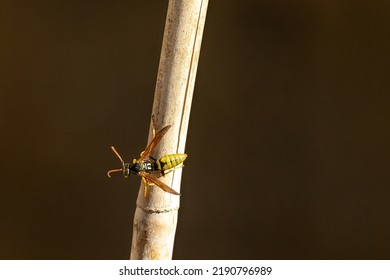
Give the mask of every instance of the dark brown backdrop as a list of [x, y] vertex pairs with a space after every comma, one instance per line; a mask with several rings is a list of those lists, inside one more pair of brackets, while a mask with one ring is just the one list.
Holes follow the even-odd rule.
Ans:
[[[390, 197], [389, 163], [389, 52], [390, 8], [384, 1], [272, 1], [210, 0], [193, 104], [187, 147], [189, 157], [183, 175], [182, 196], [174, 259], [390, 259], [389, 201]], [[106, 171], [120, 164], [108, 147], [114, 144], [128, 160], [136, 157], [146, 144], [151, 108], [167, 5], [167, 1], [4, 1], [0, 3], [0, 111], [1, 138], [0, 259], [128, 259], [134, 209], [140, 178], [125, 179], [119, 175], [111, 179], [107, 178]]]

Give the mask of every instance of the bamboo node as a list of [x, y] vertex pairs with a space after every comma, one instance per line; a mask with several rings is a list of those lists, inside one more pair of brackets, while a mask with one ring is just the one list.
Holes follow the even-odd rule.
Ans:
[[159, 214], [162, 213], [167, 213], [171, 212], [178, 211], [179, 207], [180, 206], [174, 207], [165, 207], [167, 208], [161, 207], [144, 207], [138, 204], [137, 203], [137, 208], [139, 208], [143, 210], [144, 212], [149, 213]]

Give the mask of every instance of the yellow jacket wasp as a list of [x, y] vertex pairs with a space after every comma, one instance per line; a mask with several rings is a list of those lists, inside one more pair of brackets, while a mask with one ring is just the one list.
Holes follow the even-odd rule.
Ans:
[[107, 172], [108, 177], [111, 177], [110, 173], [121, 171], [126, 179], [130, 174], [136, 174], [142, 177], [145, 184], [145, 195], [146, 197], [147, 186], [152, 185], [156, 185], [166, 192], [177, 195], [181, 195], [151, 174], [154, 173], [159, 173], [160, 176], [164, 176], [175, 169], [183, 167], [183, 163], [187, 156], [187, 154], [171, 154], [163, 156], [158, 159], [156, 159], [150, 156], [152, 151], [172, 125], [168, 125], [164, 127], [155, 134], [155, 130], [154, 117], [153, 119], [153, 132], [154, 136], [152, 140], [146, 148], [140, 155], [138, 160], [134, 159], [132, 164], [124, 162], [118, 152], [112, 146], [111, 148], [120, 160], [122, 164], [122, 168], [118, 169], [114, 169]]

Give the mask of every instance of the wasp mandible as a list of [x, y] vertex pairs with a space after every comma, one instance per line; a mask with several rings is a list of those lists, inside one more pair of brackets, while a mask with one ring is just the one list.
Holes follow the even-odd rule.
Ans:
[[122, 168], [118, 169], [114, 169], [107, 172], [108, 177], [111, 177], [110, 173], [121, 171], [126, 179], [131, 174], [136, 174], [142, 177], [142, 179], [145, 184], [145, 189], [144, 194], [146, 197], [147, 190], [147, 186], [156, 185], [166, 192], [177, 195], [181, 195], [151, 174], [153, 173], [157, 173], [157, 175], [164, 176], [175, 169], [184, 167], [183, 162], [187, 158], [187, 154], [171, 154], [163, 156], [158, 159], [153, 158], [150, 155], [153, 150], [170, 128], [172, 125], [168, 125], [156, 132], [154, 116], [152, 116], [153, 130], [153, 134], [154, 136], [152, 140], [143, 152], [142, 151], [138, 160], [134, 159], [132, 164], [124, 162], [119, 154], [112, 145], [111, 148], [120, 160], [122, 164]]

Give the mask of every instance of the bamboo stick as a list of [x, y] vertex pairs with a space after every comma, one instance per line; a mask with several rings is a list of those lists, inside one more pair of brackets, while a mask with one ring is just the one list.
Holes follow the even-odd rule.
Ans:
[[[154, 102], [152, 112], [156, 120], [157, 130], [167, 125], [173, 125], [154, 150], [151, 156], [158, 158], [165, 154], [184, 153], [192, 98], [201, 43], [207, 8], [208, 0], [169, 0], [159, 67], [156, 84]], [[169, 194], [156, 187], [149, 187], [147, 197], [144, 196], [144, 187], [142, 182], [138, 196], [133, 226], [133, 234], [130, 259], [172, 259], [173, 248], [180, 201], [180, 196]], [[161, 180], [180, 193], [180, 186], [182, 169], [177, 169]], [[153, 138], [150, 128], [149, 141]]]

